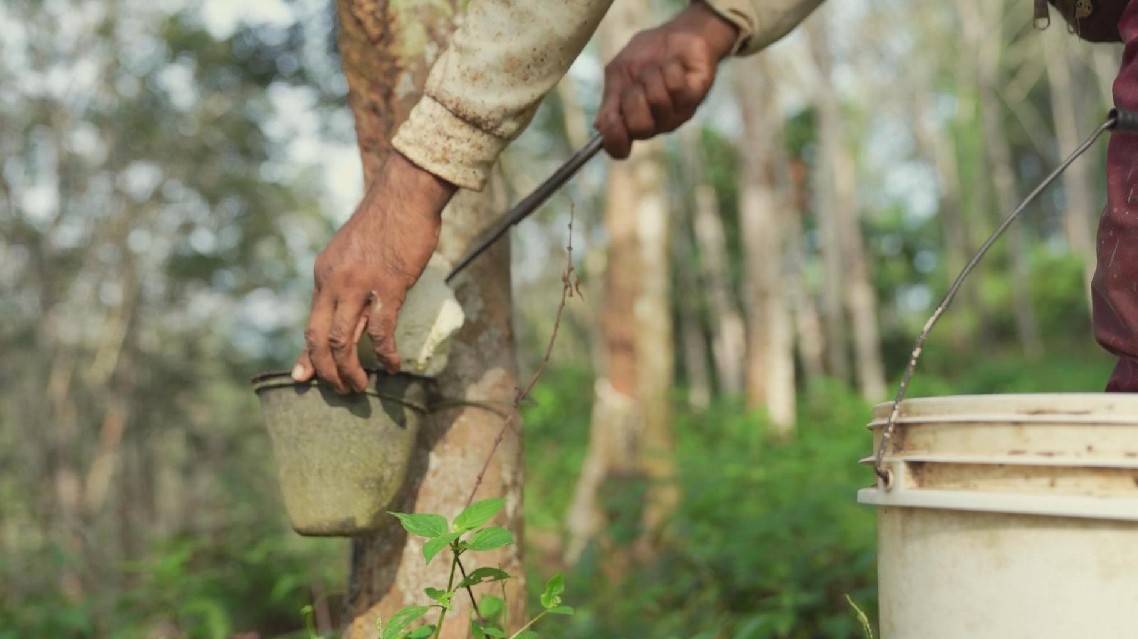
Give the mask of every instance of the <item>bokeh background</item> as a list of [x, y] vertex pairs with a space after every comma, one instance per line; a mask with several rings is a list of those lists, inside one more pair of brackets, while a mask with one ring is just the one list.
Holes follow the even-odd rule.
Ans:
[[[1003, 214], [1106, 114], [1120, 49], [1082, 43], [1059, 23], [1034, 31], [1027, 0], [848, 0], [828, 3], [798, 32], [759, 57], [730, 61], [697, 119], [620, 166], [598, 159], [513, 236], [515, 324], [522, 375], [538, 368], [556, 316], [571, 213], [575, 263], [584, 296], [570, 299], [548, 368], [525, 405], [527, 562], [537, 585], [556, 570], [566, 571], [575, 618], [541, 628], [545, 637], [741, 638], [861, 636], [847, 596], [874, 615], [874, 517], [853, 496], [872, 476], [857, 460], [869, 452], [868, 407], [890, 395], [913, 339], [952, 277]], [[259, 370], [287, 368], [300, 345], [314, 256], [361, 196], [362, 176], [337, 55], [333, 5], [315, 0], [103, 0], [6, 0], [0, 14], [0, 638], [306, 636], [302, 607], [312, 605], [321, 625], [336, 617], [346, 584], [347, 544], [292, 534], [276, 492], [270, 450], [247, 379]], [[1099, 144], [995, 248], [934, 334], [912, 394], [1101, 390], [1112, 364], [1091, 339], [1087, 304], [1105, 147]], [[592, 43], [501, 163], [510, 199], [523, 196], [585, 139], [598, 100], [605, 47]], [[635, 399], [665, 429], [667, 498], [653, 503], [657, 488], [602, 437], [616, 332], [631, 327], [659, 350], [633, 364], [664, 387]], [[608, 270], [628, 228], [650, 267], [617, 279]], [[649, 28], [680, 8], [679, 2], [638, 5], [636, 19]], [[646, 545], [642, 511], [647, 502], [663, 514]], [[609, 300], [636, 299], [642, 318], [622, 317]], [[581, 471], [613, 458], [624, 460], [600, 475]]]

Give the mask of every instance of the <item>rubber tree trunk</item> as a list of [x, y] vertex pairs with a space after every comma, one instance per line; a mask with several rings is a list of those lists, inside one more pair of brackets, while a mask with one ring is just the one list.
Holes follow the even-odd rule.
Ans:
[[673, 240], [676, 286], [688, 293], [675, 299], [680, 338], [683, 350], [683, 370], [686, 378], [688, 404], [693, 410], [702, 411], [709, 406], [712, 394], [707, 343], [702, 320], [702, 310], [704, 298], [695, 267], [696, 257], [692, 237], [685, 231], [674, 235]]
[[[957, 164], [957, 145], [947, 123], [937, 122], [932, 102], [924, 91], [915, 91], [914, 109], [915, 113], [914, 133], [919, 152], [931, 161], [937, 177], [938, 189], [938, 216], [945, 244], [946, 288], [967, 262], [973, 249], [970, 239], [969, 221], [962, 208], [962, 183]], [[974, 310], [977, 317], [987, 316], [975, 286], [966, 286], [961, 293], [961, 306]], [[971, 332], [966, 322], [951, 322], [950, 337], [958, 345], [964, 345], [968, 342]], [[917, 86], [928, 86], [932, 83], [931, 76], [918, 81]]]
[[[1067, 38], [1073, 37], [1061, 29], [1052, 29], [1041, 35], [1046, 64], [1049, 92], [1058, 149], [1073, 149], [1080, 141], [1080, 125], [1076, 103], [1076, 85], [1073, 76]], [[1094, 231], [1097, 218], [1091, 173], [1093, 165], [1087, 162], [1075, 162], [1062, 176], [1065, 210], [1065, 230], [1070, 249], [1084, 263], [1084, 280], [1089, 300], [1090, 280], [1095, 268], [1095, 240]]]
[[786, 286], [789, 292], [793, 306], [797, 346], [803, 380], [808, 384], [825, 374], [825, 340], [822, 322], [807, 274], [807, 254], [806, 240], [803, 230], [803, 215], [809, 208], [809, 169], [801, 159], [794, 159], [789, 162], [792, 191], [791, 215], [787, 217], [786, 241], [785, 245], [787, 266]]
[[[838, 278], [852, 332], [858, 388], [863, 397], [870, 401], [882, 401], [886, 394], [880, 339], [877, 322], [876, 296], [873, 286], [858, 217], [858, 198], [856, 184], [856, 163], [846, 136], [840, 104], [832, 85], [833, 50], [829, 32], [822, 21], [814, 20], [808, 30], [818, 75], [824, 86], [814, 95], [818, 111], [818, 127], [820, 159], [820, 194], [818, 212], [827, 231], [823, 241], [834, 245], [829, 248], [827, 276]], [[841, 256], [837, 269], [842, 274], [836, 275], [833, 255], [836, 251]], [[828, 308], [828, 323], [833, 323], [836, 309]], [[841, 348], [842, 342], [830, 344], [831, 348]]]
[[[659, 420], [668, 418], [665, 393], [646, 394], [659, 379], [659, 371], [649, 370], [651, 356], [644, 352], [646, 347], [665, 353], [670, 380], [671, 329], [644, 321], [644, 313], [656, 310], [645, 280], [660, 274], [646, 272], [644, 240], [640, 227], [654, 217], [664, 216], [658, 143], [638, 143], [629, 160], [611, 165], [608, 179], [603, 223], [608, 236], [607, 262], [604, 280], [604, 298], [599, 331], [602, 344], [598, 369], [603, 371], [596, 381], [588, 450], [567, 517], [569, 540], [566, 547], [566, 562], [574, 563], [589, 543], [595, 539], [607, 548], [609, 540], [599, 538], [609, 514], [602, 512], [601, 495], [606, 491], [625, 492], [642, 489], [651, 478], [645, 458], [667, 452], [671, 445], [664, 439], [665, 450], [650, 450], [653, 443], [648, 434], [650, 419], [658, 420], [654, 427], [668, 427]], [[670, 310], [665, 305], [661, 312], [664, 323], [670, 321]], [[653, 401], [664, 402], [653, 410], [649, 404]], [[643, 522], [648, 510], [637, 515]]]
[[[568, 516], [569, 541], [565, 557], [572, 562], [600, 531], [604, 518], [599, 505], [600, 490], [608, 483], [613, 493], [626, 493], [640, 483], [646, 492], [638, 515], [640, 530], [636, 546], [639, 555], [651, 552], [656, 534], [679, 498], [671, 480], [673, 472], [669, 395], [673, 380], [673, 336], [669, 279], [669, 216], [662, 146], [659, 141], [637, 142], [630, 159], [610, 165], [603, 222], [609, 241], [600, 334], [603, 341], [601, 375], [597, 381], [589, 447]], [[614, 5], [601, 25], [602, 56], [610, 60], [638, 30], [652, 24], [648, 4], [642, 0], [631, 0]]]
[[[466, 312], [466, 322], [453, 343], [448, 368], [438, 380], [445, 397], [493, 403], [514, 417], [515, 428], [508, 429], [487, 471], [477, 498], [505, 496], [504, 525], [513, 530], [518, 543], [482, 559], [485, 565], [500, 566], [515, 576], [506, 591], [511, 620], [524, 618], [524, 574], [521, 569], [522, 521], [521, 429], [510, 407], [517, 384], [511, 314], [509, 242], [503, 241], [464, 272], [455, 289]], [[431, 60], [428, 52], [440, 50], [453, 28], [459, 1], [414, 1], [390, 3], [379, 0], [338, 0], [339, 44], [367, 184], [375, 178], [389, 152], [389, 140], [419, 97]], [[422, 430], [405, 489], [391, 509], [437, 513], [451, 518], [461, 510], [503, 424], [503, 416], [482, 408], [466, 407], [439, 412]], [[350, 623], [347, 636], [353, 639], [373, 639], [378, 617], [388, 619], [402, 606], [424, 602], [423, 588], [447, 583], [448, 562], [436, 560], [428, 567], [423, 564], [420, 539], [408, 539], [393, 519], [387, 528], [371, 536], [353, 540], [349, 589]], [[503, 204], [494, 195], [502, 189], [498, 183], [480, 193], [460, 191], [445, 212], [439, 251], [454, 261], [478, 231], [490, 223]], [[468, 637], [469, 604], [465, 598], [456, 598], [456, 611], [448, 618], [441, 636], [451, 638]]]
[[[818, 137], [816, 162], [812, 180], [815, 195], [813, 208], [815, 216], [823, 268], [821, 307], [825, 337], [827, 371], [832, 376], [846, 382], [852, 381], [849, 351], [848, 323], [843, 300], [843, 293], [847, 287], [841, 238], [841, 222], [837, 208], [850, 203], [838, 201], [835, 191], [831, 167], [833, 140], [827, 142], [826, 136], [834, 134], [824, 126], [832, 123], [835, 114], [826, 112], [819, 102], [817, 130]], [[807, 32], [816, 66], [816, 81], [822, 85], [818, 91], [827, 95], [832, 89], [827, 86], [830, 82], [829, 63], [829, 44], [823, 41], [828, 36], [822, 24], [825, 18], [818, 16], [807, 24]]]
[[776, 105], [776, 82], [769, 71], [766, 58], [751, 60], [746, 70], [735, 75], [739, 103], [747, 106], [743, 110], [744, 140], [739, 181], [740, 205], [740, 223], [744, 247], [747, 323], [746, 394], [749, 407], [765, 409], [776, 432], [787, 436], [793, 429], [795, 417], [795, 384], [794, 323], [784, 270], [784, 247], [787, 241], [787, 219], [792, 216], [788, 162], [782, 131], [782, 117]]
[[701, 151], [698, 128], [691, 126], [682, 131], [688, 174], [692, 177], [694, 202], [692, 228], [698, 249], [701, 280], [708, 299], [712, 321], [712, 353], [720, 391], [730, 395], [737, 395], [742, 392], [745, 348], [745, 325], [742, 311], [735, 297], [730, 281], [728, 264], [729, 254], [724, 227], [715, 191], [708, 178], [704, 165], [706, 159]]
[[[1003, 124], [1002, 109], [998, 93], [1000, 77], [1001, 53], [1004, 47], [1001, 28], [1004, 4], [1003, 0], [969, 0], [975, 10], [970, 14], [982, 18], [975, 23], [987, 27], [972, 49], [976, 57], [980, 110], [985, 137], [986, 160], [992, 177], [1000, 217], [1008, 214], [1017, 204], [1018, 189], [1012, 148]], [[1030, 274], [1026, 227], [1024, 223], [1017, 223], [1009, 232], [1009, 249], [1013, 275], [1017, 285], [1012, 286], [1012, 300], [1018, 338], [1022, 349], [1028, 356], [1037, 356], [1041, 351], [1040, 338], [1029, 286]]]

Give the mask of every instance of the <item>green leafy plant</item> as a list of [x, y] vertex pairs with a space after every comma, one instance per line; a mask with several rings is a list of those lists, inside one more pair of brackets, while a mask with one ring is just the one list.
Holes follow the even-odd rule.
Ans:
[[[378, 639], [432, 639], [440, 635], [447, 613], [453, 609], [455, 594], [465, 590], [474, 609], [471, 621], [471, 632], [476, 639], [535, 639], [538, 635], [531, 627], [548, 615], [573, 615], [573, 609], [563, 604], [562, 596], [565, 590], [564, 576], [558, 574], [549, 580], [540, 598], [543, 610], [509, 636], [505, 630], [509, 622], [504, 598], [487, 594], [476, 601], [473, 587], [507, 580], [512, 576], [502, 569], [488, 566], [476, 567], [469, 572], [461, 557], [468, 553], [496, 550], [514, 543], [513, 534], [505, 528], [487, 525], [505, 504], [500, 497], [474, 502], [450, 522], [440, 515], [425, 513], [391, 513], [408, 533], [427, 539], [423, 546], [424, 561], [429, 565], [443, 550], [450, 549], [451, 563], [446, 588], [428, 587], [423, 591], [430, 603], [404, 607], [388, 620], [379, 622]], [[439, 609], [436, 623], [419, 623], [433, 609]]]
[[874, 633], [867, 614], [859, 607], [849, 594], [845, 594], [845, 598], [859, 624], [866, 639], [874, 639]]
[[304, 619], [305, 627], [305, 639], [323, 639], [322, 635], [318, 632], [315, 621], [314, 614], [314, 610], [312, 605], [306, 605], [301, 608], [301, 613]]

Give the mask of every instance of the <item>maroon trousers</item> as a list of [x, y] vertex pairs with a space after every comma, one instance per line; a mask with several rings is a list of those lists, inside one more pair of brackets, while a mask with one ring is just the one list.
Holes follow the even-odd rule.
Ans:
[[[1120, 358], [1108, 384], [1107, 391], [1138, 392], [1138, 132], [1113, 132], [1109, 143], [1107, 159], [1107, 203], [1098, 228], [1097, 266], [1092, 285], [1093, 324], [1096, 339], [1106, 349]], [[1131, 0], [1124, 9], [1117, 23], [1118, 33], [1125, 46], [1120, 70], [1113, 87], [1115, 105], [1122, 109], [1138, 111], [1138, 0]]]

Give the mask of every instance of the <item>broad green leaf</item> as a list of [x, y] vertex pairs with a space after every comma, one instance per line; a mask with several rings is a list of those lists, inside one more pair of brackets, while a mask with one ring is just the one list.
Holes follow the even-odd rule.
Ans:
[[480, 600], [478, 608], [484, 618], [489, 619], [495, 619], [504, 609], [504, 599], [493, 595], [484, 595]]
[[561, 605], [561, 596], [564, 592], [565, 588], [564, 576], [560, 573], [553, 576], [547, 583], [545, 589], [540, 598], [541, 604], [545, 609], [551, 611]]
[[461, 532], [447, 533], [430, 539], [423, 545], [423, 554], [425, 561], [429, 564], [438, 553], [449, 546], [449, 544], [460, 536]]
[[431, 599], [444, 605], [449, 607], [453, 594], [452, 592], [432, 587], [426, 587], [424, 593]]
[[459, 584], [456, 589], [477, 585], [483, 583], [499, 581], [510, 578], [510, 574], [497, 568], [487, 567], [480, 567], [473, 571], [464, 579]]
[[512, 533], [504, 528], [498, 527], [492, 527], [479, 530], [468, 540], [467, 545], [471, 550], [480, 551], [490, 550], [506, 546], [513, 542], [513, 537]]
[[381, 639], [396, 639], [409, 624], [420, 618], [429, 611], [429, 607], [425, 606], [409, 606], [401, 609], [389, 620], [385, 627]]
[[504, 631], [491, 624], [483, 624], [476, 620], [471, 622], [471, 629], [473, 630], [476, 637], [487, 637], [504, 638], [507, 636]]
[[473, 503], [455, 518], [453, 524], [455, 530], [465, 531], [474, 529], [484, 525], [504, 506], [504, 500], [500, 498], [492, 498]]
[[390, 514], [398, 518], [406, 531], [411, 534], [429, 538], [437, 537], [448, 533], [448, 527], [445, 518], [438, 514], [398, 513], [391, 512]]
[[573, 615], [575, 610], [571, 607], [562, 605], [557, 607], [546, 609], [550, 614], [565, 615]]
[[407, 639], [426, 639], [430, 637], [434, 634], [435, 627], [433, 624], [419, 627], [407, 635]]

